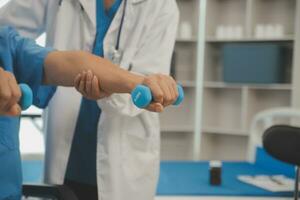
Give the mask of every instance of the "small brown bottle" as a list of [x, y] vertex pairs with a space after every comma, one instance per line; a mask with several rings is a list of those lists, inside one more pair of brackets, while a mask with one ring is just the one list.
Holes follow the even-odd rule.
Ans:
[[222, 184], [222, 162], [220, 161], [210, 161], [209, 165], [210, 169], [210, 184], [216, 186], [218, 186]]

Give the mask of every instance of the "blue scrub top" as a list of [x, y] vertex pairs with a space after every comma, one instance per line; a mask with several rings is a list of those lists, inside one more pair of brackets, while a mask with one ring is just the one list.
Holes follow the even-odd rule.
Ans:
[[[96, 102], [94, 101], [83, 98], [82, 100], [73, 140], [69, 159], [65, 178], [69, 180], [90, 185], [97, 185], [96, 173], [97, 131], [98, 122], [100, 117], [101, 111]], [[116, 0], [112, 6], [109, 10], [105, 10], [104, 4], [103, 0], [97, 0], [96, 12], [97, 14], [97, 32], [94, 44], [93, 54], [103, 57], [104, 53], [103, 47], [103, 43], [105, 36], [116, 13], [121, 4], [122, 0]]]
[[[35, 44], [34, 41], [20, 37], [14, 29], [9, 27], [2, 27], [0, 30], [0, 67], [14, 74], [18, 83], [25, 83], [29, 85], [33, 91], [34, 99], [34, 105], [35, 105], [43, 109], [48, 103], [55, 91], [55, 87], [41, 86], [42, 82], [44, 60], [47, 55], [53, 49], [47, 48], [43, 48]], [[0, 116], [0, 199], [19, 200], [21, 195], [22, 176], [21, 165], [21, 161], [19, 147], [19, 131], [20, 117], [6, 117]]]

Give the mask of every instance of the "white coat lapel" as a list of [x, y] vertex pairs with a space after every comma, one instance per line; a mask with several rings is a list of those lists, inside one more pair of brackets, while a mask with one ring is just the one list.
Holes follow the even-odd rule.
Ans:
[[[98, 0], [78, 0], [81, 4], [87, 14], [95, 27], [96, 27], [96, 1]], [[128, 0], [128, 3], [131, 4], [135, 4], [140, 3], [147, 0]], [[109, 31], [113, 32], [113, 31], [118, 28], [118, 24], [116, 23], [112, 23], [111, 30]], [[124, 10], [120, 9], [119, 10], [117, 14], [121, 15], [123, 11]], [[124, 0], [123, 1], [121, 7], [123, 7]], [[118, 19], [117, 21], [119, 21]]]
[[[113, 22], [112, 22], [110, 27], [107, 33], [107, 35], [111, 35], [114, 32], [119, 29], [124, 8], [124, 0], [122, 0], [122, 2], [114, 18]], [[126, 26], [126, 22], [129, 17], [130, 20], [130, 14], [132, 14], [133, 10], [133, 5], [147, 0], [127, 0], [128, 2], [128, 4], [126, 10], [126, 15], [124, 20], [125, 25], [123, 26]]]
[[[119, 8], [117, 13], [116, 14], [116, 15], [109, 29], [108, 34], [113, 32], [119, 28], [121, 19], [123, 13], [124, 3], [126, 1], [122, 0], [122, 3]], [[125, 22], [126, 20], [127, 16], [128, 18], [127, 14], [130, 14], [132, 11], [132, 5], [145, 1], [147, 0], [127, 0], [128, 2], [127, 8], [126, 9], [126, 13], [127, 13], [125, 17]]]
[[[122, 2], [108, 30], [104, 39], [104, 53], [106, 58], [110, 58], [110, 55], [109, 55], [112, 49], [116, 44], [116, 40], [118, 31], [120, 27], [121, 20], [124, 8], [124, 0], [122, 0]], [[125, 16], [125, 22], [123, 23], [126, 23], [126, 18]], [[126, 11], [128, 8], [127, 6]]]
[[85, 12], [86, 12], [94, 27], [96, 27], [96, 0], [78, 0], [82, 6]]
[[[120, 27], [122, 16], [124, 9], [124, 4], [125, 0], [122, 0], [122, 2], [110, 26], [104, 40], [104, 53], [106, 58], [110, 58], [109, 53], [111, 50], [116, 44], [117, 37], [118, 31]], [[128, 34], [128, 31], [132, 29], [129, 28], [133, 25], [132, 20], [131, 20], [134, 14], [134, 10], [135, 4], [140, 3], [145, 1], [147, 0], [127, 0], [126, 14], [124, 20], [123, 28], [121, 38], [125, 35], [122, 34]]]

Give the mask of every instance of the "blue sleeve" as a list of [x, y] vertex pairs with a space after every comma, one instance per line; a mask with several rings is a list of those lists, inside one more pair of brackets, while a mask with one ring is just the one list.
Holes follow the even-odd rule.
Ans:
[[25, 83], [29, 85], [33, 91], [34, 97], [34, 105], [43, 108], [47, 106], [49, 101], [53, 95], [57, 87], [49, 86], [42, 86], [42, 83], [44, 71], [44, 61], [46, 57], [53, 49], [49, 48], [43, 48], [36, 44], [33, 40], [21, 37], [16, 30], [10, 27], [2, 27], [0, 30], [0, 48], [1, 66], [6, 70], [12, 72], [15, 76], [18, 83]]

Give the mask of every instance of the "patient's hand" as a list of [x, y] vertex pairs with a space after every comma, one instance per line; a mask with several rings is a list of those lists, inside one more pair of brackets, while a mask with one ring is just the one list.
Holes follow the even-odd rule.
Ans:
[[92, 100], [98, 100], [105, 97], [109, 96], [110, 94], [100, 90], [100, 86], [98, 78], [89, 70], [90, 71], [85, 71], [80, 74], [77, 75], [74, 81], [75, 88], [86, 98]]
[[12, 116], [17, 116], [21, 114], [21, 109], [18, 103], [21, 97], [21, 92], [16, 80], [15, 76], [11, 73], [3, 70], [4, 69], [0, 67], [0, 117], [1, 115]]

